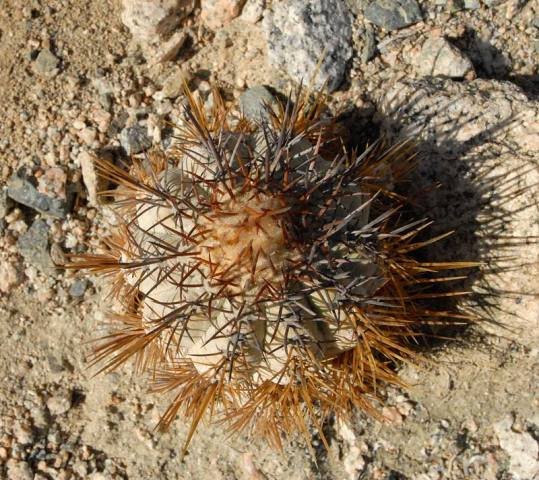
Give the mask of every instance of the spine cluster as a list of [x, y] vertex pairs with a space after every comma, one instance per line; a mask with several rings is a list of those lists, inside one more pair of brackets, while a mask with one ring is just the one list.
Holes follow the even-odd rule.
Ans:
[[176, 397], [160, 422], [165, 428], [180, 410], [193, 421], [189, 440], [204, 413], [225, 419], [233, 430], [252, 429], [280, 447], [282, 433], [297, 431], [307, 434], [309, 425], [319, 426], [331, 414], [346, 416], [354, 406], [372, 412], [378, 383], [400, 383], [392, 368], [395, 362], [414, 358], [412, 346], [427, 324], [469, 321], [468, 316], [451, 309], [437, 308], [432, 299], [462, 294], [430, 288], [458, 277], [443, 272], [468, 267], [474, 264], [419, 262], [413, 252], [439, 239], [426, 236], [430, 221], [407, 218], [406, 198], [395, 192], [415, 162], [412, 141], [388, 147], [379, 141], [360, 153], [345, 150], [334, 122], [321, 118], [322, 101], [309, 102], [301, 94], [275, 111], [268, 109], [266, 120], [258, 123], [232, 118], [217, 97], [212, 115], [207, 118], [201, 105], [190, 94], [184, 126], [180, 129], [174, 149], [168, 152], [153, 151], [127, 169], [98, 161], [102, 175], [117, 185], [108, 193], [121, 221], [102, 253], [81, 255], [73, 259], [72, 266], [111, 276], [113, 294], [122, 302], [125, 313], [113, 316], [116, 326], [98, 345], [93, 356], [103, 370], [115, 368], [132, 357], [141, 371], [150, 371], [156, 392], [175, 391]]

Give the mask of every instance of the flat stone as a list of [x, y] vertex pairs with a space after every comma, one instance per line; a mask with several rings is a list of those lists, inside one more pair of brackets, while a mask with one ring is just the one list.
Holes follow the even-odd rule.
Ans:
[[43, 214], [58, 218], [65, 218], [68, 210], [67, 204], [64, 199], [52, 197], [48, 195], [39, 192], [35, 186], [29, 180], [14, 173], [8, 182], [7, 195], [16, 202], [31, 208]]
[[119, 138], [122, 146], [128, 155], [140, 153], [151, 147], [152, 143], [147, 134], [147, 130], [144, 126], [138, 125], [124, 128], [121, 132]]
[[271, 92], [265, 87], [261, 85], [258, 85], [248, 89], [239, 96], [240, 107], [245, 117], [250, 120], [256, 122], [266, 121], [269, 119], [268, 108], [272, 108], [276, 103], [275, 99]]
[[44, 273], [51, 274], [54, 272], [55, 266], [52, 261], [49, 251], [49, 242], [48, 238], [49, 228], [46, 222], [42, 220], [35, 220], [26, 233], [20, 237], [17, 243], [21, 254], [27, 263], [33, 265]]
[[309, 83], [315, 76], [313, 84], [317, 89], [325, 85], [330, 92], [336, 90], [343, 80], [347, 63], [352, 55], [351, 39], [352, 33], [352, 15], [342, 0], [289, 0], [275, 3], [273, 13], [266, 15], [262, 23], [268, 46], [268, 57], [271, 64], [287, 72], [290, 77], [297, 82]]
[[364, 13], [366, 19], [375, 24], [387, 30], [397, 30], [409, 26], [422, 20], [422, 15], [418, 3], [414, 0], [375, 0], [365, 8]]
[[445, 76], [451, 78], [461, 78], [474, 73], [474, 68], [472, 63], [468, 57], [444, 38], [429, 38], [424, 43], [414, 62], [415, 69], [420, 76]]
[[46, 76], [55, 76], [58, 72], [59, 59], [48, 49], [42, 49], [37, 56], [33, 66], [35, 71], [40, 74]]

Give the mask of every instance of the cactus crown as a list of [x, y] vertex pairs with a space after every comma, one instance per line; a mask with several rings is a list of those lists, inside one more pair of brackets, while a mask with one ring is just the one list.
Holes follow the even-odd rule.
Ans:
[[437, 283], [440, 271], [471, 266], [471, 263], [424, 263], [409, 254], [438, 238], [422, 241], [416, 239], [430, 224], [427, 220], [411, 221], [402, 212], [407, 202], [394, 189], [415, 163], [412, 141], [388, 147], [379, 141], [360, 154], [344, 150], [334, 123], [321, 117], [322, 100], [309, 103], [301, 93], [275, 111], [268, 108], [266, 120], [257, 123], [241, 119], [232, 123], [222, 101], [216, 95], [212, 115], [206, 117], [201, 104], [188, 93], [185, 127], [181, 128], [173, 151], [153, 151], [143, 160], [134, 159], [129, 171], [97, 160], [102, 175], [118, 185], [110, 194], [122, 221], [103, 254], [77, 255], [71, 266], [113, 275], [113, 293], [123, 304], [124, 314], [112, 316], [117, 326], [96, 347], [93, 362], [104, 362], [101, 370], [114, 369], [133, 356], [139, 369], [151, 371], [157, 392], [175, 391], [176, 397], [160, 422], [166, 428], [180, 409], [193, 421], [187, 444], [205, 411], [223, 417], [235, 431], [250, 427], [279, 447], [282, 432], [299, 431], [307, 435], [309, 423], [320, 429], [321, 421], [330, 414], [346, 415], [354, 406], [371, 411], [379, 382], [401, 383], [391, 368], [392, 362], [415, 357], [411, 346], [425, 325], [468, 320], [465, 314], [424, 306], [421, 299], [448, 293], [425, 293], [425, 286]]

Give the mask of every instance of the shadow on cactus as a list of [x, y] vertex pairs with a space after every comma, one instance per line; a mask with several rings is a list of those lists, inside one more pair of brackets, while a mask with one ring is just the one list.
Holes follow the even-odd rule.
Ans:
[[401, 383], [394, 370], [395, 363], [417, 358], [415, 347], [428, 325], [467, 324], [473, 318], [446, 301], [467, 293], [438, 287], [463, 278], [454, 271], [475, 266], [473, 262], [426, 262], [414, 258], [414, 252], [447, 235], [428, 238], [429, 219], [407, 219], [407, 199], [395, 192], [415, 163], [413, 141], [387, 146], [381, 140], [360, 153], [346, 151], [334, 121], [321, 118], [323, 100], [299, 93], [275, 110], [268, 107], [265, 120], [258, 123], [232, 117], [216, 94], [212, 115], [207, 117], [200, 103], [189, 94], [185, 125], [179, 131], [176, 146], [169, 152], [152, 151], [143, 162], [135, 159], [129, 170], [97, 160], [101, 175], [118, 186], [104, 194], [110, 196], [122, 222], [107, 243], [105, 253], [73, 256], [69, 267], [112, 276], [112, 294], [121, 301], [125, 314], [112, 316], [116, 327], [98, 343], [92, 358], [102, 371], [114, 369], [131, 358], [141, 371], [150, 371], [154, 392], [175, 392], [176, 397], [159, 423], [165, 429], [181, 411], [191, 422], [186, 447], [203, 416], [226, 423], [231, 430], [254, 432], [280, 448], [283, 434], [299, 432], [310, 438], [309, 427], [317, 428], [323, 439], [322, 424], [330, 414], [345, 418], [355, 407], [376, 415], [377, 386]]

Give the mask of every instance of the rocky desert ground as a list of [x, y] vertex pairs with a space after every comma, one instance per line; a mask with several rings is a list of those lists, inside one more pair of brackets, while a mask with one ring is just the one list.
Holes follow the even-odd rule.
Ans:
[[[120, 0], [1, 0], [0, 17], [0, 327], [4, 336], [0, 353], [0, 478], [17, 480], [88, 479], [238, 479], [530, 480], [539, 478], [539, 244], [539, 3], [525, 0]], [[475, 259], [483, 263], [466, 287], [474, 292], [469, 307], [481, 312], [483, 320], [461, 335], [423, 351], [426, 361], [421, 367], [401, 365], [398, 372], [412, 387], [407, 390], [387, 388], [382, 423], [357, 412], [353, 422], [326, 425], [331, 450], [326, 452], [314, 430], [311, 441], [314, 457], [302, 438], [293, 439], [278, 453], [259, 439], [230, 435], [217, 426], [201, 426], [184, 458], [179, 455], [188, 427], [180, 417], [166, 434], [153, 430], [167, 404], [167, 398], [147, 393], [147, 382], [127, 366], [115, 372], [96, 376], [86, 363], [90, 342], [104, 332], [103, 283], [56, 267], [67, 253], [91, 251], [110, 230], [111, 216], [95, 194], [100, 187], [93, 164], [95, 156], [128, 160], [152, 147], [167, 148], [182, 107], [184, 82], [210, 106], [212, 86], [219, 87], [227, 102], [251, 114], [269, 94], [284, 95], [314, 74], [318, 66], [315, 88], [326, 82], [329, 108], [349, 130], [351, 143], [359, 149], [383, 134], [392, 139], [416, 135], [422, 159], [409, 188], [429, 182], [440, 186], [422, 197], [418, 208], [434, 220], [435, 232], [456, 231], [436, 247], [447, 259]]]

